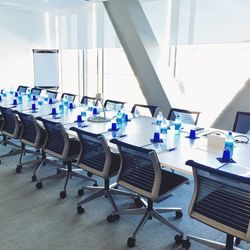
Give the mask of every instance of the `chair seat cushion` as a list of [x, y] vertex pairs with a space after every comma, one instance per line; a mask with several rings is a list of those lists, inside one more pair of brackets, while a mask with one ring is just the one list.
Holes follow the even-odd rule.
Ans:
[[169, 172], [168, 170], [164, 169], [162, 169], [161, 183], [159, 195], [161, 199], [162, 197], [162, 196], [166, 195], [171, 191], [176, 188], [180, 185], [181, 185], [187, 182], [188, 180], [186, 177], [179, 175], [175, 173]]

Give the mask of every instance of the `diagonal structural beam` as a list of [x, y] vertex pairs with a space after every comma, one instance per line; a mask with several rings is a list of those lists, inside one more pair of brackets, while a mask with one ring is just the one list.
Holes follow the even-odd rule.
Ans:
[[[170, 87], [167, 85], [173, 84], [164, 78], [162, 74], [158, 71], [159, 67], [161, 55], [159, 45], [152, 30], [150, 25], [138, 0], [110, 0], [103, 3], [122, 46], [126, 54], [132, 69], [140, 85], [143, 94], [148, 104], [158, 105], [167, 113], [171, 106], [172, 105], [179, 106], [181, 105], [170, 103], [171, 96], [168, 94], [176, 88], [177, 95], [181, 95], [174, 84]], [[168, 66], [166, 62], [165, 66], [166, 68], [165, 74], [168, 75]]]

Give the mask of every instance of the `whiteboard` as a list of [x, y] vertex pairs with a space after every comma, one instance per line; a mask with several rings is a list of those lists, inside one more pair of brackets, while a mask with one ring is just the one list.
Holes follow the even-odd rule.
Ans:
[[59, 86], [59, 50], [41, 50], [33, 49], [33, 53], [34, 73], [34, 86], [39, 87], [46, 88], [58, 88]]

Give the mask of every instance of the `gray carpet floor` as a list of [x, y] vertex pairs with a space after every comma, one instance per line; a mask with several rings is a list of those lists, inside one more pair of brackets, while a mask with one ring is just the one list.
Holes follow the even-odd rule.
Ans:
[[[42, 190], [37, 190], [34, 183], [30, 182], [34, 166], [25, 166], [21, 174], [16, 174], [15, 171], [18, 156], [11, 156], [13, 157], [3, 158], [0, 168], [0, 250], [46, 250], [58, 250], [103, 249], [116, 250], [128, 249], [126, 245], [127, 239], [135, 229], [142, 216], [135, 215], [131, 216], [128, 215], [120, 216], [120, 220], [110, 225], [105, 218], [111, 213], [111, 206], [106, 198], [99, 198], [85, 205], [85, 213], [81, 215], [77, 214], [76, 207], [77, 202], [91, 194], [91, 191], [86, 191], [83, 197], [77, 197], [77, 191], [80, 186], [88, 184], [77, 178], [73, 177], [70, 181], [68, 186], [67, 197], [63, 200], [59, 198], [59, 193], [62, 189], [64, 182], [64, 178], [58, 178], [44, 182], [44, 186]], [[173, 214], [167, 214], [166, 217], [187, 234], [190, 234], [224, 242], [226, 235], [198, 222], [189, 218], [188, 213], [188, 208], [193, 188], [193, 183], [192, 176], [189, 176], [190, 181], [190, 185], [185, 185], [175, 191], [173, 196], [157, 205], [162, 206], [183, 207], [183, 217], [177, 220]], [[182, 248], [174, 243], [174, 237], [176, 233], [154, 219], [147, 222], [137, 237], [135, 249], [180, 249]], [[132, 200], [125, 197], [116, 196], [115, 200], [120, 208], [134, 207]], [[190, 249], [211, 249], [193, 241]], [[47, 166], [38, 174], [41, 176], [53, 170], [53, 166]], [[250, 249], [250, 246], [243, 241], [240, 246], [243, 249]], [[102, 186], [102, 181], [98, 179], [98, 184]], [[31, 159], [30, 156], [25, 156], [25, 159]], [[4, 147], [4, 152], [8, 149]]]

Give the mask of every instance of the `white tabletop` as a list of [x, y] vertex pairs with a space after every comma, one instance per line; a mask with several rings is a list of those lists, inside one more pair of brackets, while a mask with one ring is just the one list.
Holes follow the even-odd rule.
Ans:
[[[222, 157], [223, 152], [212, 150], [207, 148], [207, 137], [202, 135], [214, 130], [212, 129], [201, 130], [198, 135], [200, 138], [194, 140], [187, 138], [188, 132], [193, 126], [188, 125], [184, 125], [180, 135], [176, 135], [173, 126], [170, 126], [170, 129], [163, 139], [163, 143], [153, 143], [149, 140], [153, 138], [154, 132], [159, 132], [159, 127], [157, 127], [155, 123], [156, 119], [151, 117], [141, 117], [133, 118], [129, 121], [118, 125], [119, 129], [117, 132], [109, 131], [112, 122], [115, 122], [115, 116], [113, 112], [107, 112], [107, 116], [114, 119], [108, 122], [99, 122], [87, 121], [87, 118], [93, 114], [89, 110], [87, 113], [86, 121], [80, 125], [82, 130], [98, 134], [103, 134], [108, 141], [115, 138], [130, 144], [155, 150], [162, 166], [179, 171], [188, 173], [192, 173], [192, 169], [184, 163], [188, 160], [191, 159], [208, 166], [243, 175], [250, 175], [250, 168], [247, 167], [250, 159], [250, 144], [237, 143], [235, 146], [233, 158], [236, 162], [235, 164], [230, 163], [226, 164], [218, 161], [217, 158]], [[66, 108], [63, 113], [59, 113], [58, 103], [54, 104], [47, 104], [43, 103], [42, 106], [38, 106], [38, 109], [36, 113], [32, 113], [31, 109], [31, 103], [24, 95], [23, 104], [17, 106], [15, 109], [28, 113], [36, 117], [41, 116], [46, 119], [63, 123], [65, 127], [69, 132], [70, 127], [79, 127], [76, 121], [78, 115], [81, 115], [81, 112], [85, 110], [85, 107], [79, 106], [71, 110]], [[50, 115], [53, 107], [57, 108], [58, 114], [56, 118]], [[13, 101], [8, 97], [8, 101], [2, 101], [0, 105], [7, 106]], [[112, 150], [116, 150], [116, 145], [109, 143]], [[71, 130], [70, 134], [76, 135]]]

